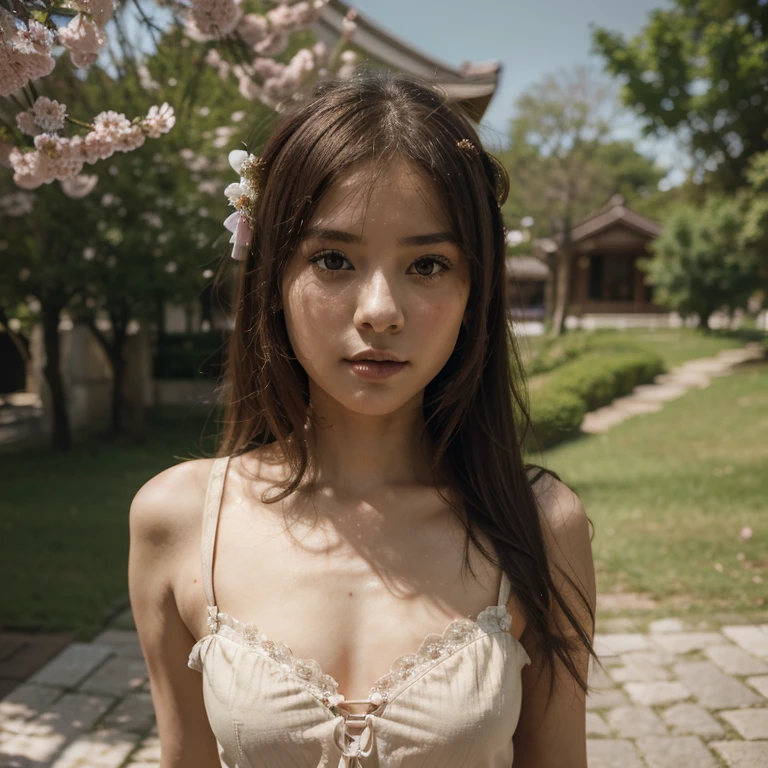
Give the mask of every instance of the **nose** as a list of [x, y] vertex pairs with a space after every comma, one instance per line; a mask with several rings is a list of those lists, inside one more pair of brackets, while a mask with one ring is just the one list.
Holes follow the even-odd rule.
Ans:
[[370, 278], [361, 283], [358, 295], [354, 321], [357, 328], [372, 330], [376, 332], [397, 331], [402, 328], [404, 321], [404, 315], [393, 286], [381, 270], [375, 270]]

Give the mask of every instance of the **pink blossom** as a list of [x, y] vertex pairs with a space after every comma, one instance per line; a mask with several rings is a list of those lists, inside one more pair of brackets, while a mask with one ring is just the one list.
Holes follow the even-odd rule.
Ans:
[[313, 47], [313, 51], [317, 64], [321, 66], [327, 62], [328, 53], [326, 45], [321, 42], [317, 42]]
[[289, 40], [288, 35], [273, 33], [266, 38], [254, 46], [254, 50], [261, 56], [274, 56], [283, 52], [287, 47]]
[[34, 196], [26, 192], [17, 191], [0, 198], [0, 207], [6, 215], [13, 217], [20, 217], [31, 212], [33, 208]]
[[280, 76], [284, 72], [285, 65], [270, 58], [257, 58], [253, 60], [252, 65], [254, 72], [259, 75], [264, 79]]
[[33, 20], [28, 23], [26, 29], [22, 28], [18, 28], [14, 37], [11, 41], [12, 46], [20, 53], [25, 54], [38, 54], [44, 56], [50, 55], [53, 43], [53, 33], [42, 24]]
[[342, 39], [346, 41], [350, 40], [357, 28], [355, 20], [357, 16], [357, 10], [351, 7], [342, 21]]
[[34, 138], [34, 144], [37, 150], [53, 161], [65, 157], [65, 148], [68, 143], [68, 139], [49, 133], [42, 133]]
[[8, 96], [25, 85], [30, 80], [35, 80], [50, 74], [56, 63], [50, 53], [53, 39], [52, 34], [41, 24], [35, 21], [30, 21], [27, 27], [16, 29], [8, 44], [0, 44], [0, 96]]
[[193, 27], [202, 35], [214, 39], [226, 36], [234, 30], [242, 14], [237, 0], [192, 0], [192, 9], [191, 14]]
[[112, 0], [76, 0], [76, 6], [81, 12], [89, 14], [95, 23], [102, 29], [106, 26], [107, 22], [112, 18], [114, 12], [114, 8]]
[[70, 56], [75, 66], [81, 68], [93, 63], [92, 59], [97, 56], [106, 41], [106, 36], [95, 22], [82, 14], [78, 14], [70, 20], [67, 26], [59, 29], [57, 37], [59, 42], [70, 51]]
[[6, 97], [22, 87], [28, 82], [29, 78], [27, 68], [23, 57], [11, 47], [6, 45], [0, 45], [0, 96]]
[[238, 92], [245, 98], [251, 100], [261, 98], [263, 91], [262, 87], [248, 77], [241, 77], [238, 82]]
[[159, 138], [160, 135], [168, 133], [175, 124], [175, 116], [173, 108], [169, 106], [165, 101], [160, 107], [156, 106], [152, 106], [149, 111], [146, 118], [142, 122], [142, 126], [144, 130], [149, 138]]
[[111, 134], [101, 131], [90, 131], [84, 138], [84, 148], [86, 156], [86, 163], [93, 164], [99, 160], [107, 159], [112, 156], [116, 150]]
[[251, 13], [246, 15], [241, 19], [237, 29], [238, 33], [245, 43], [252, 47], [266, 38], [269, 34], [269, 26], [265, 17], [259, 14]]
[[17, 186], [26, 189], [33, 189], [45, 184], [50, 183], [55, 179], [51, 161], [38, 151], [23, 152], [15, 147], [8, 156], [14, 172], [14, 181]]
[[44, 131], [38, 125], [35, 120], [34, 114], [29, 110], [17, 113], [16, 122], [17, 126], [22, 133], [33, 137], [42, 133]]
[[753, 533], [752, 528], [747, 526], [742, 528], [740, 532], [740, 538], [746, 540], [752, 537]]
[[84, 197], [90, 193], [95, 187], [98, 181], [98, 176], [94, 174], [89, 175], [81, 174], [61, 181], [61, 185], [62, 189], [67, 196], [73, 199], [79, 199]]
[[63, 129], [65, 125], [66, 105], [60, 104], [57, 100], [52, 100], [44, 96], [40, 96], [36, 100], [32, 109], [32, 113], [35, 121], [40, 128], [47, 132], [54, 132]]
[[280, 33], [287, 33], [291, 32], [294, 25], [294, 20], [293, 7], [283, 4], [266, 12], [266, 18], [273, 32]]

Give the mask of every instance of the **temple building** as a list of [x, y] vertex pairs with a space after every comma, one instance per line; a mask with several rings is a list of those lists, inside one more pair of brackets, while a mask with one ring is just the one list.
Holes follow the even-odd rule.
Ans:
[[[630, 209], [621, 195], [614, 195], [605, 206], [592, 212], [571, 229], [572, 257], [568, 315], [579, 320], [609, 321], [609, 316], [623, 315], [667, 315], [670, 309], [653, 303], [653, 287], [646, 282], [646, 277], [638, 265], [638, 259], [651, 255], [649, 245], [661, 232], [661, 226], [656, 222]], [[560, 245], [555, 239], [545, 238], [532, 240], [530, 256], [511, 256], [507, 257], [508, 297], [511, 314], [522, 319], [543, 319], [546, 313], [547, 288], [551, 275], [549, 264]]]

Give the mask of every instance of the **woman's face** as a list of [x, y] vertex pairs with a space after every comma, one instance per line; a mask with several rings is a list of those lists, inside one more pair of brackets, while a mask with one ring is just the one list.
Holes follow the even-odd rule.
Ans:
[[[470, 265], [459, 247], [429, 181], [413, 167], [399, 161], [389, 166], [370, 194], [366, 187], [366, 168], [355, 169], [324, 195], [307, 227], [305, 238], [288, 261], [283, 280], [283, 306], [289, 339], [297, 358], [309, 377], [312, 403], [327, 396], [355, 413], [382, 416], [422, 400], [424, 387], [440, 372], [455, 347], [470, 291]], [[392, 373], [380, 365], [350, 362], [351, 357], [371, 349], [389, 353], [404, 363]]]

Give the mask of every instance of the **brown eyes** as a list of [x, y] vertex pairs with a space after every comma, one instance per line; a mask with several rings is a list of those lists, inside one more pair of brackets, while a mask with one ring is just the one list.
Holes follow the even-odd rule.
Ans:
[[[451, 262], [442, 255], [436, 254], [417, 258], [412, 264], [417, 270], [416, 275], [425, 280], [433, 280], [452, 268]], [[349, 263], [348, 259], [340, 251], [330, 249], [320, 252], [306, 259], [320, 272], [325, 274], [346, 271], [354, 271], [353, 266], [350, 270], [342, 268], [344, 262]], [[432, 270], [436, 266], [441, 268], [436, 271]], [[324, 261], [324, 266], [319, 265]], [[417, 271], [423, 269], [424, 271]]]

